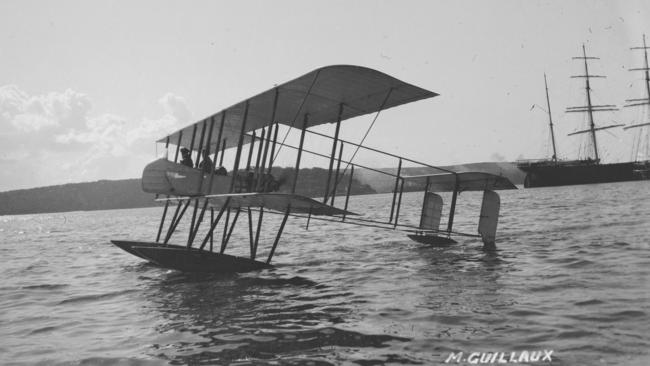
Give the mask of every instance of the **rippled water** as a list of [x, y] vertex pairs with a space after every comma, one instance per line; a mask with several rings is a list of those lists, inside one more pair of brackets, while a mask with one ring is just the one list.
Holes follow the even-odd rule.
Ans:
[[[154, 239], [161, 209], [117, 210], [0, 217], [0, 364], [9, 364], [251, 364], [442, 364], [450, 352], [554, 350], [553, 364], [650, 364], [650, 182], [503, 191], [497, 253], [487, 254], [473, 238], [451, 248], [433, 248], [410, 241], [402, 233], [313, 221], [305, 232], [305, 220], [290, 219], [271, 269], [236, 275], [188, 275], [154, 267], [107, 243], [114, 238], [149, 240]], [[458, 226], [473, 232], [481, 194], [463, 193], [460, 200]], [[352, 207], [357, 212], [386, 210], [387, 195], [353, 197]], [[405, 194], [401, 218], [417, 223], [421, 194]], [[249, 246], [246, 235], [232, 237], [233, 249], [242, 253]], [[188, 233], [183, 228], [173, 241], [183, 243]], [[270, 216], [264, 227], [277, 225], [280, 218]], [[262, 238], [265, 251], [272, 238], [271, 233]]]

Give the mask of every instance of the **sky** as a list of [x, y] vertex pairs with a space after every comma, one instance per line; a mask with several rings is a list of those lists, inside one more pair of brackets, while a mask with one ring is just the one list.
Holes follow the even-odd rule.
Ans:
[[[76, 182], [140, 177], [143, 167], [161, 153], [154, 140], [242, 100], [322, 66], [349, 63], [373, 68], [441, 95], [382, 112], [366, 140], [365, 144], [436, 165], [549, 157], [550, 152], [543, 76], [546, 72], [560, 158], [577, 158], [584, 147], [581, 137], [566, 137], [568, 133], [584, 128], [584, 117], [564, 113], [565, 107], [584, 104], [583, 80], [569, 78], [582, 72], [583, 65], [573, 59], [585, 44], [588, 55], [601, 57], [590, 64], [591, 71], [608, 77], [592, 81], [594, 103], [623, 105], [625, 99], [643, 97], [642, 74], [629, 72], [629, 68], [642, 66], [642, 55], [629, 49], [641, 45], [643, 33], [650, 37], [650, 1], [267, 1], [0, 1], [0, 191]], [[598, 134], [602, 158], [609, 162], [630, 160], [632, 135], [620, 128]], [[359, 141], [375, 116], [365, 116], [342, 126], [344, 139]], [[631, 123], [640, 117], [628, 108], [617, 112], [597, 116], [596, 124]], [[367, 156], [367, 165], [394, 166], [396, 162]], [[277, 163], [290, 166], [288, 158]]]

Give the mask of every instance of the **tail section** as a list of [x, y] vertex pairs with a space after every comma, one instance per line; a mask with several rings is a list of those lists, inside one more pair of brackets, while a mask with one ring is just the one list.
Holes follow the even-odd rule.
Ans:
[[435, 193], [431, 192], [426, 192], [425, 197], [423, 204], [422, 212], [420, 222], [419, 228], [429, 230], [438, 230], [441, 221], [443, 201], [441, 196]]
[[478, 231], [482, 238], [485, 249], [492, 250], [496, 249], [495, 242], [500, 206], [500, 198], [498, 194], [490, 190], [485, 190], [484, 192], [479, 221]]

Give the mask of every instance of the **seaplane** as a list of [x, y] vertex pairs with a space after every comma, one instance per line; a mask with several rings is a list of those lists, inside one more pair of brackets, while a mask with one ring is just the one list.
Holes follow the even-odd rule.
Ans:
[[[381, 111], [439, 95], [369, 68], [350, 65], [335, 65], [320, 68], [235, 104], [158, 140], [165, 148], [165, 155], [145, 166], [142, 176], [142, 189], [164, 203], [155, 241], [111, 240], [114, 245], [157, 266], [185, 272], [204, 272], [225, 273], [253, 271], [270, 267], [288, 219], [305, 220], [307, 229], [311, 221], [324, 221], [404, 232], [412, 240], [434, 246], [444, 246], [456, 243], [455, 237], [481, 238], [485, 249], [494, 251], [501, 198], [494, 190], [517, 189], [506, 177], [482, 172], [458, 172], [420, 162], [364, 145], [364, 141]], [[350, 204], [351, 187], [354, 180], [355, 168], [368, 170], [388, 177], [393, 187], [386, 219], [354, 212]], [[461, 233], [453, 229], [457, 198], [464, 191], [484, 191], [477, 233]], [[298, 185], [302, 161], [307, 153], [327, 160], [327, 176], [319, 196], [301, 194]], [[344, 140], [340, 135], [341, 122], [372, 113], [374, 118], [360, 143]], [[404, 191], [421, 191], [423, 195], [419, 225], [399, 221]], [[248, 236], [249, 256], [238, 256], [225, 253], [240, 216], [247, 216], [248, 225], [242, 235]], [[361, 149], [397, 160], [397, 171], [372, 168], [354, 160], [356, 153]], [[293, 175], [277, 180], [272, 173], [279, 168], [276, 159], [282, 147], [296, 153]], [[269, 214], [281, 215], [280, 225], [264, 237], [274, 238], [264, 256], [258, 259], [260, 239], [264, 219]], [[327, 140], [325, 153], [308, 150], [304, 144], [307, 137]], [[437, 192], [452, 192], [446, 227], [441, 227], [443, 200]], [[188, 234], [181, 244], [172, 244], [172, 238], [184, 216]], [[403, 163], [419, 165], [427, 174], [407, 176]], [[297, 144], [288, 143], [285, 138], [290, 131], [300, 136]], [[319, 132], [314, 128], [328, 124], [333, 134]], [[231, 170], [223, 167], [225, 154], [232, 163]], [[355, 151], [349, 159], [343, 153], [344, 146]]]

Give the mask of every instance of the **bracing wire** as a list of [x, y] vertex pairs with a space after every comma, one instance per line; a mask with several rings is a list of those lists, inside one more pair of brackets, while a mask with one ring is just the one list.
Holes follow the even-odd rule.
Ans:
[[294, 117], [290, 127], [285, 134], [283, 139], [274, 157], [272, 157], [271, 164], [272, 166], [279, 154], [287, 138], [289, 133], [294, 126], [297, 119], [307, 99], [311, 93], [311, 91], [317, 80], [320, 72], [320, 70], [318, 70], [306, 94], [301, 103], [299, 108]]
[[[362, 146], [370, 131], [373, 127], [381, 112], [384, 108], [393, 90], [392, 86], [388, 92], [380, 107], [364, 135], [360, 142], [357, 146], [353, 154], [346, 165], [341, 176], [341, 180], [345, 174], [349, 167], [353, 162], [361, 146]], [[336, 190], [337, 186], [339, 182], [339, 177], [336, 175], [334, 185], [332, 192], [328, 192], [328, 196], [332, 195]]]

